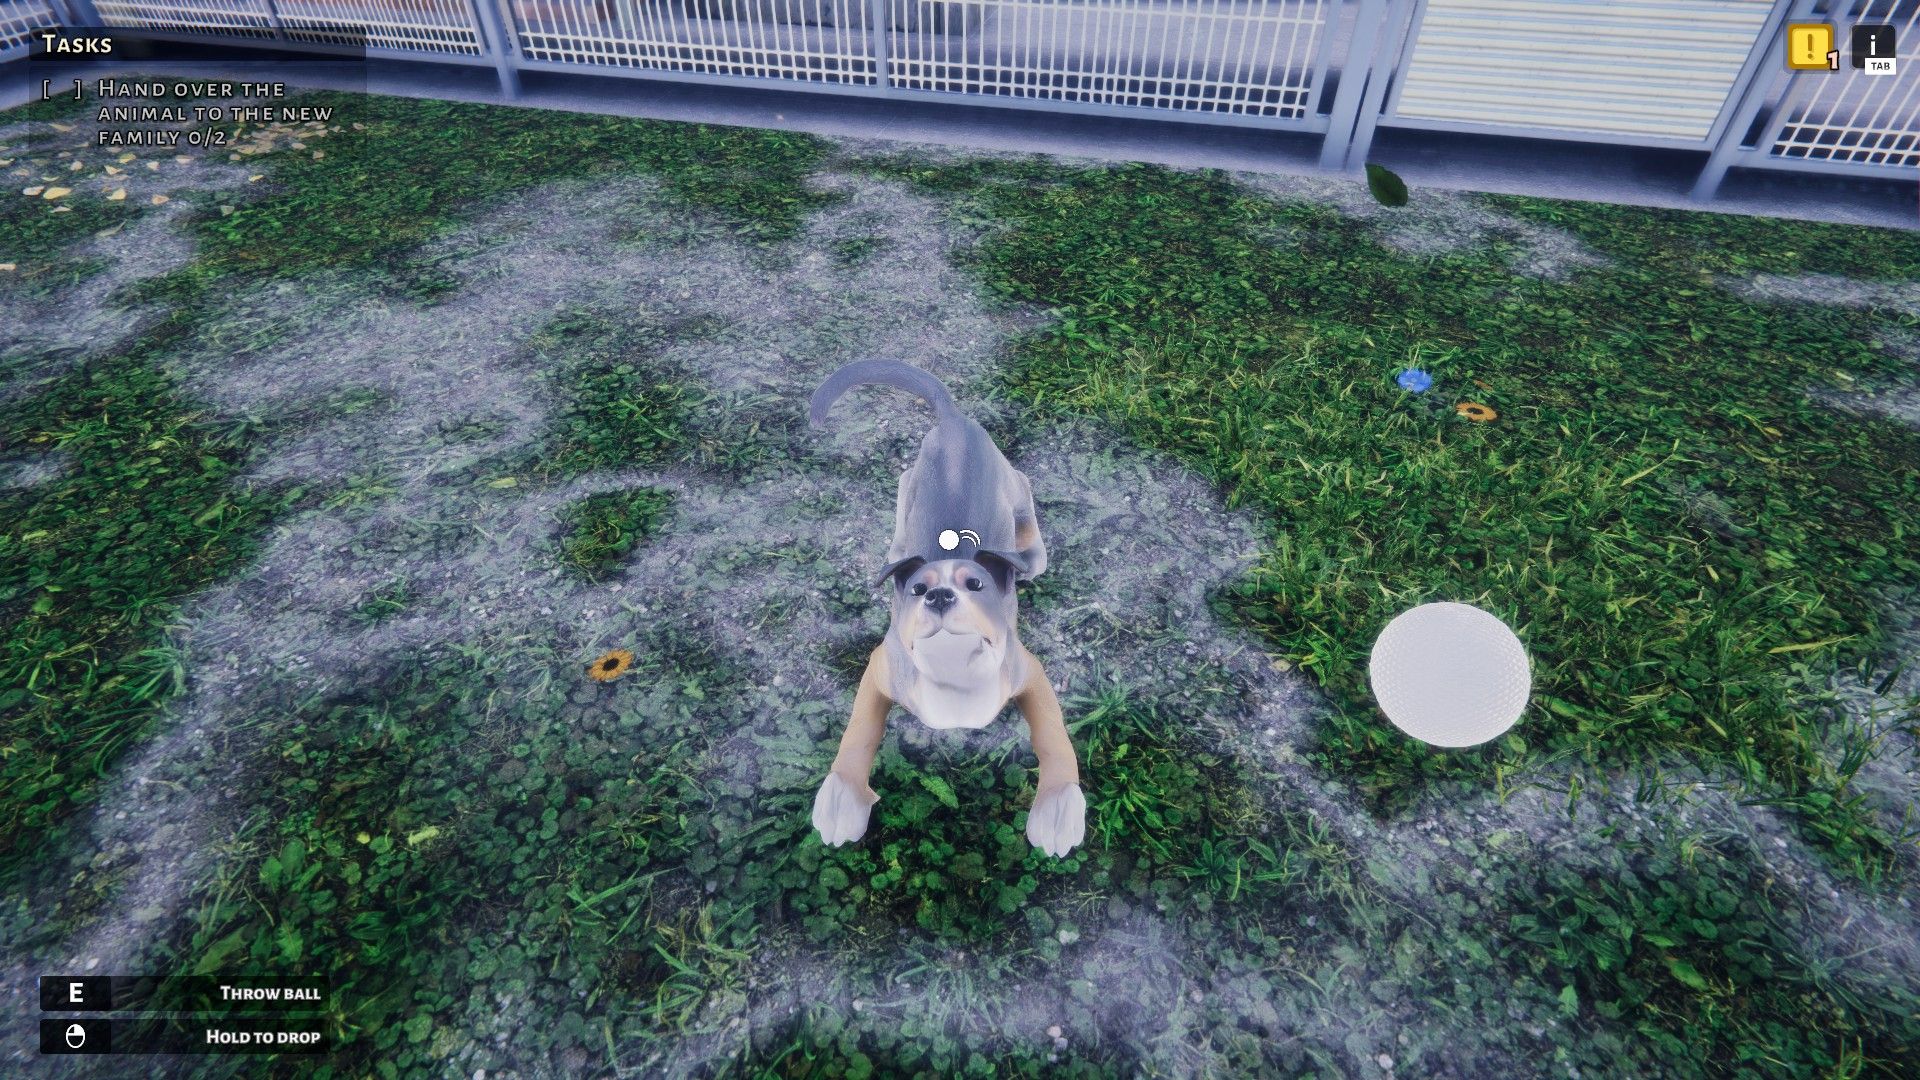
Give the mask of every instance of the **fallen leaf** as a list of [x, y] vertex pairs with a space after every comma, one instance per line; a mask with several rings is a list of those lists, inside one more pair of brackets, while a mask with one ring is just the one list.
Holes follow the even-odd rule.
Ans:
[[253, 174], [248, 177], [249, 182], [256, 182], [264, 178], [264, 174]]
[[51, 213], [60, 213], [71, 212], [72, 208], [69, 204], [60, 204], [52, 209]]
[[121, 230], [121, 225], [113, 225], [115, 226], [100, 230], [95, 233], [96, 238], [104, 239], [116, 234]]
[[150, 199], [151, 205], [161, 205], [169, 202], [169, 197], [161, 194], [153, 194]]
[[53, 200], [61, 198], [70, 193], [72, 189], [68, 187], [54, 186], [45, 189], [40, 197], [46, 200]]
[[125, 171], [117, 167], [109, 165], [104, 167], [106, 174], [112, 176], [121, 174]]
[[109, 201], [123, 201], [127, 195], [125, 188], [117, 188], [107, 197]]
[[1407, 186], [1399, 176], [1386, 168], [1372, 163], [1367, 163], [1365, 168], [1369, 190], [1380, 204], [1391, 207], [1405, 206], [1408, 202], [1409, 194]]
[[228, 216], [235, 212], [235, 207], [231, 205], [221, 205], [219, 209], [222, 216]]
[[57, 122], [53, 122], [49, 125], [55, 130], [61, 132], [69, 132], [75, 129], [73, 124], [65, 124]]
[[17, 270], [17, 264], [10, 262], [6, 263], [0, 263], [0, 272], [11, 272]]
[[69, 167], [69, 171], [79, 171], [85, 168], [85, 164], [83, 161], [75, 160]]
[[152, 171], [157, 171], [159, 168], [159, 161], [149, 161], [147, 164], [147, 168]]
[[40, 195], [46, 188], [41, 185], [34, 185], [22, 189], [22, 195], [31, 197]]
[[117, 161], [122, 164], [129, 163], [136, 159], [137, 154], [133, 152], [126, 152], [118, 156]]
[[315, 150], [312, 155], [314, 160], [319, 160], [324, 158], [326, 152], [319, 150]]
[[0, 167], [5, 167], [10, 165], [13, 163], [13, 159], [0, 159]]
[[179, 164], [187, 164], [191, 163], [192, 159], [189, 155], [179, 154], [174, 157], [175, 162]]

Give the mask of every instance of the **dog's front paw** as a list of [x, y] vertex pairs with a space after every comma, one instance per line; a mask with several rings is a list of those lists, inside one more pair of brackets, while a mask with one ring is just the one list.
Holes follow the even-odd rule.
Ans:
[[826, 845], [835, 846], [861, 839], [867, 829], [871, 807], [879, 798], [869, 789], [859, 792], [836, 773], [830, 772], [817, 791], [812, 813], [812, 822]]
[[1055, 857], [1064, 856], [1084, 840], [1086, 803], [1081, 787], [1075, 782], [1039, 793], [1031, 809], [1026, 829], [1027, 838], [1036, 847]]

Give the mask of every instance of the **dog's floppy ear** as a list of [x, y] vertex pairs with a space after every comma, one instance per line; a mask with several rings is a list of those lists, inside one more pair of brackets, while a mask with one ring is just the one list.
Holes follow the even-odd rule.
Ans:
[[876, 583], [885, 583], [912, 574], [929, 561], [923, 556], [916, 555], [893, 561], [886, 565], [877, 577]]

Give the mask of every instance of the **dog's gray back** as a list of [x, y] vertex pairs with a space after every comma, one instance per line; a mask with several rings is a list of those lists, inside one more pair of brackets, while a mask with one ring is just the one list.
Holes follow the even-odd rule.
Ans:
[[1031, 490], [1025, 476], [1013, 468], [980, 424], [961, 413], [945, 386], [928, 373], [896, 361], [861, 361], [836, 371], [817, 390], [810, 403], [810, 420], [820, 426], [835, 400], [853, 386], [870, 382], [912, 391], [933, 406], [937, 421], [924, 440], [918, 458], [901, 478], [893, 542], [889, 549], [886, 574], [912, 561], [968, 558], [985, 563], [997, 556], [1022, 578], [1036, 577], [1045, 567], [1044, 545], [1036, 541], [1024, 549], [1019, 546], [1019, 522], [1034, 520]]

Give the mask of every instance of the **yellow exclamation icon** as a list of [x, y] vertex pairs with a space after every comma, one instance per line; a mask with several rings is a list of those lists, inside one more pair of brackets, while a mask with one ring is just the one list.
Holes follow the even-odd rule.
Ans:
[[1818, 23], [1792, 23], [1787, 28], [1787, 66], [1794, 70], [1836, 70], [1838, 66], [1835, 29], [1832, 24]]

